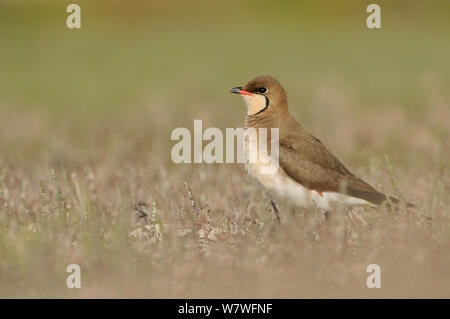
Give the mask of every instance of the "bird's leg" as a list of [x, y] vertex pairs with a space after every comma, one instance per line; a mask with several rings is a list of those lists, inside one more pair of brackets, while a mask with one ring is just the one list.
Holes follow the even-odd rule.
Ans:
[[326, 216], [327, 211], [320, 208], [314, 205], [309, 212], [305, 216], [305, 224], [304, 237], [317, 242], [320, 241], [323, 236], [326, 235], [328, 226], [326, 222]]
[[279, 210], [274, 201], [272, 200], [270, 200], [270, 202], [272, 206], [274, 212], [276, 216], [278, 223], [282, 222], [280, 221]]
[[321, 224], [327, 221], [329, 212], [327, 210], [321, 209], [317, 209], [316, 212], [316, 217], [319, 224]]

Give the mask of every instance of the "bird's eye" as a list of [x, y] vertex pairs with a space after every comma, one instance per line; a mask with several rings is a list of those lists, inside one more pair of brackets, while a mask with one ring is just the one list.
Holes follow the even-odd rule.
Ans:
[[268, 92], [268, 89], [264, 87], [257, 89], [257, 92], [260, 94], [264, 94]]

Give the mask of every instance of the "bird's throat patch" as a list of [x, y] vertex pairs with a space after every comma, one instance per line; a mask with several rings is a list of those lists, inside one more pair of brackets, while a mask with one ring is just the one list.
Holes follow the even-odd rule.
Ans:
[[247, 108], [247, 114], [250, 115], [254, 115], [259, 113], [263, 111], [267, 108], [268, 104], [268, 99], [263, 95], [255, 94], [251, 94], [253, 95], [242, 95], [242, 97]]

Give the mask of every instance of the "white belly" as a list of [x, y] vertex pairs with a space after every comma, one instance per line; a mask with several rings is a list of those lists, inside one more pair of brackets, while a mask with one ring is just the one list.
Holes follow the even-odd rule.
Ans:
[[[290, 177], [285, 172], [280, 166], [274, 174], [263, 174], [261, 168], [265, 166], [267, 169], [267, 164], [262, 164], [262, 162], [269, 162], [268, 160], [262, 159], [263, 160], [256, 163], [246, 163], [246, 168], [250, 176], [256, 179], [263, 188], [275, 199], [282, 203], [286, 203], [292, 206], [303, 208], [310, 208], [313, 206], [327, 210], [340, 205], [351, 206], [366, 205], [369, 203], [362, 199], [335, 192], [319, 192], [305, 188]], [[247, 147], [245, 151], [249, 151]]]
[[250, 176], [254, 177], [265, 190], [275, 199], [283, 203], [284, 203], [301, 208], [310, 208], [314, 206], [322, 209], [329, 210], [333, 207], [341, 205], [349, 206], [366, 205], [369, 203], [362, 199], [335, 192], [319, 192], [305, 188], [287, 175], [281, 167], [278, 170], [276, 174], [262, 174], [260, 171], [260, 166], [257, 164], [246, 164], [247, 170]]

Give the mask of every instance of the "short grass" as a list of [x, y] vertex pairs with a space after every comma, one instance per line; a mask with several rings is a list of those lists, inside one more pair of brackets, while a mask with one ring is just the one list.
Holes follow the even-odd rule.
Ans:
[[[5, 1], [0, 4], [0, 196], [0, 297], [360, 297], [450, 297], [450, 117], [449, 98], [450, 74], [447, 5], [444, 1], [401, 8], [383, 3], [383, 30], [369, 30], [364, 27], [364, 6], [344, 1], [345, 8], [325, 1], [278, 6], [262, 1], [241, 4], [238, 12], [233, 5], [194, 1], [190, 5], [134, 2], [132, 7], [113, 2], [89, 5], [80, 1], [85, 18], [82, 30], [72, 32], [64, 27], [65, 7], [58, 2]], [[204, 128], [213, 126], [221, 128], [243, 126], [244, 106], [227, 91], [256, 75], [266, 73], [276, 75], [288, 89], [291, 110], [305, 126], [316, 134], [351, 170], [382, 191], [419, 205], [417, 210], [379, 208], [332, 212], [326, 221], [319, 212], [294, 211], [280, 202], [282, 223], [278, 225], [262, 191], [252, 183], [241, 164], [205, 165], [175, 165], [170, 158], [170, 132], [177, 127], [193, 128], [193, 119], [202, 119]], [[66, 288], [66, 266], [76, 262], [82, 269], [82, 289]], [[380, 264], [382, 289], [366, 288], [367, 265]]]

